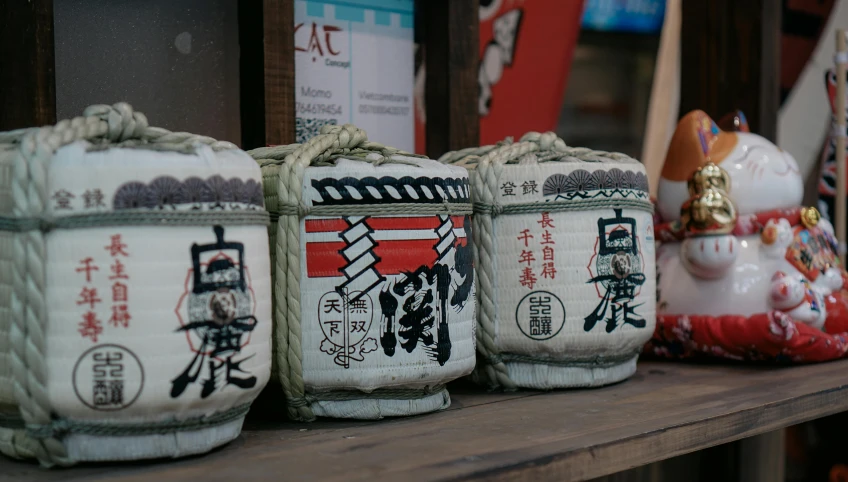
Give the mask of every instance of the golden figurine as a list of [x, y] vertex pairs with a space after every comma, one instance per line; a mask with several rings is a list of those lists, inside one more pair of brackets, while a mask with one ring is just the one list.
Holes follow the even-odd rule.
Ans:
[[709, 162], [696, 170], [689, 179], [687, 184], [690, 196], [696, 196], [710, 189], [716, 189], [729, 194], [731, 186], [729, 174], [714, 163]]
[[686, 201], [681, 208], [681, 222], [689, 234], [730, 234], [735, 227], [737, 216], [735, 205], [726, 193], [717, 189], [709, 189]]
[[821, 218], [819, 211], [814, 207], [803, 207], [800, 212], [801, 223], [808, 229], [816, 226]]

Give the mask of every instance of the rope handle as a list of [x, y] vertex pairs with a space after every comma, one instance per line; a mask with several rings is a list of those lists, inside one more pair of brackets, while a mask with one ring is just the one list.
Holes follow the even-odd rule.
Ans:
[[[366, 132], [350, 123], [342, 125], [326, 125], [321, 128], [320, 133], [302, 144], [293, 144], [259, 148], [247, 152], [263, 166], [284, 164], [294, 168], [304, 169], [313, 166], [334, 166], [330, 161], [341, 158], [370, 163], [376, 166], [383, 164], [404, 164], [419, 167], [425, 167], [422, 163], [412, 160], [397, 159], [393, 157], [399, 155], [414, 158], [426, 158], [426, 156], [410, 153], [374, 142], [368, 141]], [[372, 154], [379, 154], [379, 158], [374, 158]]]
[[[569, 146], [553, 132], [528, 132], [516, 143], [509, 137], [494, 145], [475, 147], [449, 152], [439, 158], [439, 162], [458, 165], [471, 169], [476, 168], [482, 164], [501, 166], [508, 164], [536, 164], [550, 162], [606, 162], [610, 160], [625, 163], [638, 163], [638, 161], [625, 154]], [[539, 157], [528, 154], [547, 151], [549, 155]]]

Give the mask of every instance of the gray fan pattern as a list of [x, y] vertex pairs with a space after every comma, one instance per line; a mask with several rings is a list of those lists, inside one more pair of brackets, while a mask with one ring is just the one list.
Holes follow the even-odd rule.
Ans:
[[113, 206], [114, 210], [146, 208], [150, 209], [155, 208], [175, 207], [179, 205], [188, 204], [198, 205], [202, 203], [241, 203], [264, 207], [264, 198], [261, 184], [252, 179], [245, 181], [238, 178], [225, 179], [218, 175], [214, 175], [205, 180], [198, 177], [190, 177], [182, 181], [170, 176], [160, 176], [147, 183], [133, 181], [122, 184], [116, 191], [113, 197]]

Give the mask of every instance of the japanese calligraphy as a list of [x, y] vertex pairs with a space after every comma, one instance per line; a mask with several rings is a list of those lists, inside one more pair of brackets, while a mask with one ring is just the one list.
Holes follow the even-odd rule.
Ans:
[[142, 392], [144, 378], [144, 371], [140, 361], [137, 356], [124, 346], [113, 344], [101, 344], [90, 348], [81, 355], [74, 367], [72, 381], [74, 390], [79, 400], [90, 409], [101, 411], [114, 411], [123, 409], [133, 404]]
[[[257, 384], [257, 377], [252, 375], [242, 366], [251, 356], [241, 356], [242, 348], [248, 343], [250, 334], [255, 328], [258, 321], [253, 314], [255, 305], [244, 261], [244, 243], [225, 240], [223, 227], [216, 225], [213, 229], [216, 241], [208, 244], [193, 244], [191, 248], [191, 267], [188, 274], [192, 281], [177, 310], [181, 326], [177, 330], [187, 334], [189, 347], [194, 354], [185, 369], [171, 381], [170, 397], [177, 398], [184, 394], [191, 384], [200, 383], [200, 398], [207, 398], [215, 392], [229, 386], [239, 389], [251, 389]], [[184, 320], [180, 314], [184, 298], [187, 305], [188, 320]], [[209, 260], [201, 263], [201, 256], [209, 256]]]
[[101, 207], [105, 207], [104, 200], [104, 195], [100, 189], [91, 189], [84, 192], [82, 196], [84, 204], [84, 209], [91, 209]]
[[93, 356], [94, 362], [92, 366], [93, 377], [92, 398], [94, 405], [99, 407], [108, 406], [123, 405], [124, 401], [124, 378], [123, 353], [119, 351], [114, 352], [105, 351], [101, 352], [96, 352]]
[[116, 234], [111, 236], [110, 243], [106, 248], [113, 260], [110, 268], [111, 274], [108, 280], [113, 281], [112, 288], [112, 312], [109, 322], [115, 327], [119, 327], [128, 328], [132, 317], [129, 311], [128, 304], [129, 300], [128, 285], [118, 280], [129, 280], [124, 263], [122, 263], [119, 257], [129, 257], [127, 250], [127, 245], [123, 243], [121, 234]]
[[598, 219], [598, 240], [596, 252], [593, 256], [594, 266], [590, 259], [589, 269], [593, 277], [587, 281], [595, 284], [600, 301], [592, 313], [584, 318], [584, 331], [591, 331], [599, 320], [606, 320], [606, 332], [610, 333], [620, 326], [626, 324], [639, 328], [646, 327], [646, 320], [640, 317], [635, 310], [642, 304], [632, 305], [638, 290], [645, 282], [646, 278], [641, 271], [642, 261], [637, 236], [636, 222], [634, 218], [622, 217], [622, 209], [614, 209], [615, 217]]
[[535, 180], [529, 180], [531, 181], [526, 181], [521, 185], [522, 189], [522, 194], [525, 195], [538, 193], [537, 185]]
[[523, 335], [535, 340], [545, 340], [556, 336], [565, 324], [565, 311], [564, 306], [560, 299], [552, 293], [545, 291], [536, 291], [528, 294], [520, 301], [516, 310], [516, 322]]
[[[96, 305], [102, 301], [98, 296], [96, 288], [84, 285], [81, 289], [76, 300], [76, 305], [81, 306], [87, 306], [88, 309], [82, 315], [82, 320], [78, 325], [78, 331], [83, 338], [89, 338], [92, 342], [96, 343], [103, 330], [102, 322], [97, 316], [95, 311]], [[78, 273], [84, 273], [85, 277], [85, 283], [89, 284], [92, 283], [92, 272], [99, 271], [99, 268], [94, 263], [94, 259], [89, 256], [79, 261], [80, 265], [74, 270]]]
[[537, 267], [534, 263], [538, 260], [533, 241], [536, 237], [532, 234], [529, 228], [521, 230], [517, 238], [523, 246], [518, 256], [518, 262], [520, 267], [519, 276], [519, 284], [531, 290], [535, 287], [539, 276], [553, 281], [556, 277], [557, 271], [555, 263], [555, 244], [551, 229], [556, 228], [548, 212], [543, 212], [537, 222], [543, 230], [539, 237], [538, 244], [541, 248], [541, 271], [536, 271]]
[[[101, 271], [95, 258], [91, 256], [86, 257], [80, 260], [75, 268], [75, 272], [84, 275], [85, 283], [80, 289], [75, 301], [76, 305], [85, 308], [78, 326], [78, 331], [83, 338], [87, 338], [96, 343], [104, 331], [103, 319], [114, 327], [127, 328], [132, 317], [129, 311], [129, 288], [128, 283], [129, 277], [124, 264], [116, 257], [120, 256], [129, 257], [127, 245], [123, 242], [121, 234], [115, 234], [110, 236], [111, 244], [107, 248], [113, 258], [110, 268], [111, 275], [105, 278], [113, 282], [111, 289], [100, 290], [95, 286], [97, 273]], [[100, 304], [108, 303], [109, 299], [113, 304], [104, 306], [105, 312], [100, 311]]]
[[505, 196], [516, 196], [515, 191], [514, 193], [516, 186], [517, 185], [511, 182], [505, 182], [501, 187], [502, 192], [504, 197]]
[[373, 320], [373, 305], [370, 296], [358, 291], [341, 294], [336, 291], [332, 291], [324, 294], [319, 302], [319, 310], [318, 317], [321, 328], [325, 336], [320, 348], [323, 352], [334, 356], [334, 362], [341, 367], [349, 368], [351, 361], [363, 361], [366, 354], [377, 350], [377, 341], [373, 338], [365, 338]]
[[71, 202], [75, 197], [75, 195], [63, 189], [58, 191], [53, 194], [52, 198], [55, 202], [54, 209], [59, 210], [61, 209], [66, 210], [72, 210]]

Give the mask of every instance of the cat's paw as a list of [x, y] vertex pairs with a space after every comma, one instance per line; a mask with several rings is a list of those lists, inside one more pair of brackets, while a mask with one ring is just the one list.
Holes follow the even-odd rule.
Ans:
[[684, 266], [696, 277], [708, 279], [721, 278], [735, 262], [739, 251], [738, 239], [732, 235], [719, 235], [717, 236], [704, 236], [688, 238], [682, 242], [681, 251], [681, 260]]
[[836, 267], [829, 267], [819, 274], [813, 284], [818, 291], [826, 295], [841, 290], [843, 287], [843, 274], [841, 269]]

